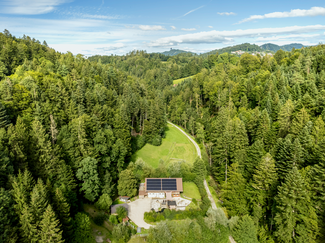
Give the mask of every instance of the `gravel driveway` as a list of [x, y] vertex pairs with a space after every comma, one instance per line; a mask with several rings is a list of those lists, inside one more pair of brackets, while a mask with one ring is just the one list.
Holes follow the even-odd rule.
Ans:
[[153, 225], [147, 224], [144, 220], [144, 214], [145, 212], [149, 212], [151, 209], [151, 198], [146, 198], [144, 199], [139, 199], [130, 203], [128, 203], [129, 208], [128, 209], [128, 216], [137, 226], [142, 227], [146, 229], [148, 229]]

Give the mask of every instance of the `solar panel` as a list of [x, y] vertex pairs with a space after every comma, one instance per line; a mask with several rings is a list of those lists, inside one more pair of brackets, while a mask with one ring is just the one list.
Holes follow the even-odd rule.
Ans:
[[173, 191], [177, 190], [177, 184], [176, 179], [147, 179], [147, 185], [146, 187], [148, 191], [160, 191], [162, 190]]
[[162, 179], [162, 190], [177, 190], [177, 188], [176, 179]]

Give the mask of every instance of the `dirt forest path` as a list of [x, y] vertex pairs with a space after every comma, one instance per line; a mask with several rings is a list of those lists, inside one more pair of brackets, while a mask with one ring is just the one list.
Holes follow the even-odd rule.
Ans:
[[[201, 153], [201, 151], [197, 143], [184, 131], [176, 125], [168, 121], [167, 121], [169, 124], [175, 127], [183, 133], [194, 145], [197, 151], [198, 156], [201, 158], [202, 158]], [[211, 203], [211, 205], [213, 209], [217, 209], [215, 202], [212, 196], [207, 183], [206, 179], [204, 179], [204, 185], [209, 199]], [[236, 243], [232, 236], [229, 236], [229, 241], [232, 243]]]
[[[198, 156], [201, 158], [202, 158], [201, 153], [200, 147], [198, 145], [189, 135], [176, 125], [168, 121], [168, 123], [175, 127], [183, 133], [194, 145], [197, 151]], [[213, 209], [217, 209], [216, 205], [210, 191], [207, 183], [205, 179], [204, 180], [204, 185], [208, 196], [210, 201], [211, 201], [211, 205]]]

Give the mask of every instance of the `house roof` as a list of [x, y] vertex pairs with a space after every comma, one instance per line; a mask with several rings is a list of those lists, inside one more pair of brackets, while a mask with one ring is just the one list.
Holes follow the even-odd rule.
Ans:
[[146, 178], [145, 181], [145, 191], [148, 192], [164, 192], [169, 191], [178, 192], [182, 192], [183, 190], [182, 178]]
[[128, 204], [126, 203], [122, 204], [116, 204], [111, 206], [111, 214], [115, 214], [118, 207], [122, 206], [123, 207], [128, 211]]

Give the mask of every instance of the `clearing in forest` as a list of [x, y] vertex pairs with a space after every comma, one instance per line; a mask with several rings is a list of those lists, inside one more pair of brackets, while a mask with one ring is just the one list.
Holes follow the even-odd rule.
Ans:
[[132, 161], [136, 161], [138, 158], [142, 158], [145, 162], [155, 168], [157, 168], [159, 164], [159, 160], [162, 159], [166, 164], [170, 161], [184, 160], [189, 163], [192, 164], [197, 156], [197, 154], [194, 145], [189, 141], [187, 137], [182, 134], [178, 129], [168, 124], [166, 132], [166, 138], [162, 139], [162, 144], [159, 146], [154, 146], [150, 144], [146, 144], [143, 148], [136, 152], [132, 157]]
[[173, 84], [178, 84], [182, 82], [187, 79], [192, 78], [196, 75], [193, 75], [185, 78], [181, 78], [173, 81]]

